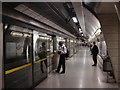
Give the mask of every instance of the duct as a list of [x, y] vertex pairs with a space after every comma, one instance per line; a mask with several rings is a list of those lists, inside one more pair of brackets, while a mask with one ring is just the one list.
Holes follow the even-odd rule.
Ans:
[[[27, 16], [15, 11], [15, 10], [10, 9], [10, 7], [9, 7], [5, 5], [5, 7], [3, 4], [3, 10], [2, 14], [5, 16], [10, 17], [17, 20], [21, 21], [25, 23], [31, 24], [31, 25], [47, 30], [45, 31], [56, 33], [60, 32], [66, 35], [70, 35], [68, 36], [76, 38], [75, 37], [75, 36], [66, 31], [62, 31], [62, 32], [59, 30], [51, 27], [43, 23], [41, 23], [29, 17], [27, 17]], [[8, 11], [8, 9], [9, 9], [9, 10]]]
[[23, 13], [24, 14], [25, 14], [35, 19], [48, 25], [54, 28], [58, 29], [62, 32], [63, 31], [67, 31], [65, 30], [56, 24], [51, 21], [45, 17], [37, 13], [28, 7], [22, 4], [20, 5], [15, 8], [15, 9]]
[[56, 8], [53, 4], [54, 3], [50, 4], [52, 3], [38, 2], [40, 3], [24, 3], [24, 5], [29, 7], [31, 9], [41, 15], [45, 17], [56, 24], [63, 28], [69, 32], [73, 34], [78, 33], [77, 30], [74, 29], [70, 24], [66, 22], [66, 17], [65, 19], [64, 15], [62, 15], [60, 11], [57, 9]]

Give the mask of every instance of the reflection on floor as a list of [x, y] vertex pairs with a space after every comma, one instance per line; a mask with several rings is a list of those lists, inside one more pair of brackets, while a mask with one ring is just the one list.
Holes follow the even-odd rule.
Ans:
[[106, 73], [101, 72], [103, 71], [99, 68], [99, 66], [94, 67], [90, 66], [93, 64], [92, 58], [90, 54], [90, 52], [88, 48], [81, 48], [81, 50], [71, 58], [70, 59], [66, 61], [66, 72], [65, 74], [61, 74], [53, 73], [45, 80], [36, 87], [37, 88], [116, 88], [118, 87], [117, 84], [113, 83], [106, 83]]

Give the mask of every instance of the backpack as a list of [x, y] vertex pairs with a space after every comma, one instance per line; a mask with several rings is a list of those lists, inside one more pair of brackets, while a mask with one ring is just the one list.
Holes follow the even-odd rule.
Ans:
[[69, 57], [69, 50], [67, 48], [67, 53], [65, 55], [66, 58]]

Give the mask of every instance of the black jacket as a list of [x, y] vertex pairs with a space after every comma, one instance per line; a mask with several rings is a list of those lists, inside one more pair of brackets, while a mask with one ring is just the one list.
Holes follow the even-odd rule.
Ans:
[[95, 44], [92, 49], [92, 53], [93, 55], [97, 55], [99, 52], [98, 48]]

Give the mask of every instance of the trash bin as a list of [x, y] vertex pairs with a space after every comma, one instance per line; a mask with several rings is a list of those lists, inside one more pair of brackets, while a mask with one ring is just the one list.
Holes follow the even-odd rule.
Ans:
[[107, 57], [108, 58], [104, 58], [103, 61], [103, 71], [106, 72], [112, 72], [112, 66], [109, 58]]
[[112, 65], [110, 61], [110, 59], [111, 58], [107, 57], [103, 59], [103, 71], [106, 72], [107, 72], [107, 81], [108, 83], [108, 79], [109, 73], [110, 73], [114, 72], [112, 70]]

